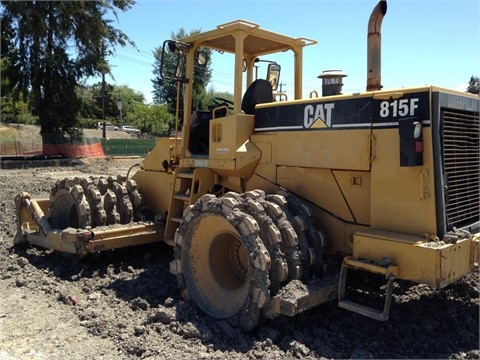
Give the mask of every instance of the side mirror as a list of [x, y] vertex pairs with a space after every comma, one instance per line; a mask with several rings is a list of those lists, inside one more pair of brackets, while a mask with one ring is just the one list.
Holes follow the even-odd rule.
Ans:
[[208, 55], [207, 51], [203, 50], [199, 50], [196, 54], [196, 63], [201, 67], [205, 66], [208, 62], [208, 58], [207, 55]]
[[160, 74], [163, 79], [169, 80], [180, 81], [185, 82], [185, 57], [190, 45], [177, 41], [172, 40], [168, 40], [163, 43], [161, 58], [160, 69]]
[[268, 64], [267, 77], [267, 81], [269, 81], [272, 87], [272, 90], [275, 91], [277, 90], [279, 82], [281, 68], [279, 64], [274, 63], [270, 63]]

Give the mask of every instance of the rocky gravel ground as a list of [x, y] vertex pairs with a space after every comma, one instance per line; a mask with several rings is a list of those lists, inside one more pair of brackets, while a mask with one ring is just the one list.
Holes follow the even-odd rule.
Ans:
[[334, 301], [310, 310], [292, 318], [285, 317], [263, 321], [258, 328], [245, 334], [225, 321], [213, 319], [182, 299], [174, 276], [169, 273], [169, 263], [173, 257], [173, 248], [161, 243], [89, 255], [84, 259], [28, 245], [13, 245], [16, 228], [14, 197], [23, 190], [38, 198], [47, 198], [51, 187], [58, 179], [77, 176], [125, 174], [131, 165], [140, 159], [89, 159], [72, 166], [58, 164], [20, 169], [0, 169], [0, 359], [193, 359], [317, 359], [380, 358], [479, 359], [479, 276], [475, 273], [441, 290], [433, 290], [426, 286], [400, 281], [395, 283], [389, 322], [380, 322], [340, 309]]

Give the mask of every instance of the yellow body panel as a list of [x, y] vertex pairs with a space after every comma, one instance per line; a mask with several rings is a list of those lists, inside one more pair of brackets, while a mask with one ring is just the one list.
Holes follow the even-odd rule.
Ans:
[[[385, 229], [392, 231], [405, 232], [406, 228], [410, 234], [436, 234], [437, 226], [435, 216], [434, 181], [431, 138], [430, 127], [423, 130], [424, 165], [412, 167], [398, 167], [399, 156], [398, 129], [383, 129], [381, 135], [376, 136], [376, 159], [372, 162], [371, 183], [371, 227]], [[409, 216], [401, 216], [407, 214]]]
[[332, 173], [329, 169], [313, 169], [294, 167], [278, 167], [278, 184], [283, 187], [307, 199], [318, 206], [327, 209], [341, 219], [352, 222], [353, 217], [346, 202], [345, 201]]
[[236, 176], [243, 178], [249, 178], [252, 174], [261, 156], [260, 150], [249, 140], [250, 136], [253, 131], [254, 119], [252, 115], [238, 114], [210, 120], [209, 156], [208, 159], [200, 159], [192, 158], [182, 160], [182, 166], [201, 167], [208, 167], [223, 177]]
[[427, 242], [424, 237], [374, 230], [370, 229], [356, 233], [353, 240], [353, 257], [362, 258], [377, 261], [387, 256], [399, 269], [398, 278], [427, 284], [435, 288], [441, 288], [469, 273], [474, 270], [475, 264], [467, 260], [472, 258], [473, 247], [470, 239], [461, 240], [454, 244], [445, 244], [441, 242]]
[[274, 183], [276, 183], [277, 170], [276, 163], [274, 156], [274, 153], [277, 142], [276, 141], [276, 135], [253, 135], [251, 138], [254, 143], [261, 153], [261, 157], [257, 166], [255, 170], [255, 173]]
[[212, 119], [210, 122], [210, 134], [209, 159], [214, 160], [230, 160], [235, 159], [237, 149], [248, 140], [253, 131], [254, 123], [254, 115], [237, 114], [216, 119]]
[[237, 149], [236, 154], [236, 169], [238, 173], [242, 179], [249, 178], [252, 174], [261, 156], [260, 150], [256, 147], [254, 143], [248, 140]]
[[181, 150], [181, 146], [182, 142], [180, 138], [172, 138], [162, 137], [157, 139], [156, 145], [147, 155], [142, 163], [143, 169], [153, 171], [165, 171], [165, 170], [162, 164], [165, 160], [169, 165], [171, 160], [176, 158], [180, 154]]
[[340, 171], [333, 171], [333, 174], [336, 180], [344, 198], [356, 222], [362, 224], [370, 224], [370, 194], [371, 190], [370, 177], [370, 172]]
[[321, 230], [325, 232], [327, 243], [326, 247], [330, 250], [344, 254], [352, 254], [353, 250], [353, 234], [357, 231], [367, 230], [368, 226], [346, 222], [333, 215], [332, 214], [317, 207], [312, 207], [312, 213], [316, 224], [321, 224]]
[[362, 130], [324, 131], [287, 132], [279, 132], [276, 136], [278, 144], [276, 148], [276, 161], [278, 165], [318, 168], [336, 169], [369, 170], [370, 166], [368, 149], [370, 130]]
[[140, 192], [143, 196], [148, 207], [156, 213], [162, 216], [165, 216], [168, 210], [172, 189], [174, 177], [172, 173], [156, 171], [152, 171], [138, 170], [133, 177], [133, 179], [137, 184]]

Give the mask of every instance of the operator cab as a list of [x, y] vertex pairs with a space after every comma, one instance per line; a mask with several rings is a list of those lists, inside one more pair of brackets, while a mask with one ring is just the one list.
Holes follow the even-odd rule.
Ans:
[[[177, 100], [176, 129], [182, 125], [183, 158], [209, 155], [209, 143], [214, 140], [220, 150], [216, 151], [215, 156], [223, 158], [232, 156], [236, 152], [236, 147], [244, 143], [255, 128], [254, 123], [255, 105], [275, 101], [275, 91], [279, 85], [280, 65], [263, 57], [292, 51], [295, 59], [292, 63], [294, 76], [293, 91], [293, 99], [300, 99], [302, 91], [302, 55], [304, 47], [317, 42], [306, 38], [292, 38], [262, 29], [257, 24], [244, 20], [238, 20], [219, 25], [216, 29], [206, 32], [193, 34], [178, 40], [168, 40], [164, 42], [160, 66], [160, 76], [170, 84], [175, 83], [177, 88], [177, 99], [181, 98], [182, 104]], [[233, 55], [233, 101], [226, 106], [221, 100], [213, 110], [194, 110], [193, 94], [198, 77], [208, 63], [209, 57], [213, 51]], [[257, 74], [259, 62], [268, 63], [267, 77], [259, 80]], [[214, 124], [213, 119], [228, 119], [228, 121], [216, 127], [216, 139], [211, 139], [210, 129]], [[179, 119], [179, 105], [183, 106], [183, 121]], [[239, 133], [231, 131], [242, 128]], [[228, 108], [225, 113], [224, 105]], [[242, 89], [246, 85], [246, 92]], [[228, 150], [229, 155], [224, 154]]]
[[[218, 118], [226, 116], [228, 112], [233, 110], [233, 102], [224, 98], [215, 97], [212, 100], [215, 105], [208, 110], [197, 110], [192, 113], [190, 130], [189, 145], [189, 151], [194, 155], [208, 155], [209, 148], [210, 128], [210, 120], [214, 118]], [[267, 77], [270, 81], [263, 79], [257, 79], [250, 84], [245, 93], [242, 100], [242, 112], [249, 115], [254, 115], [256, 105], [275, 101], [273, 92], [277, 85], [280, 72], [280, 66], [275, 63], [274, 73], [269, 69], [267, 73]]]

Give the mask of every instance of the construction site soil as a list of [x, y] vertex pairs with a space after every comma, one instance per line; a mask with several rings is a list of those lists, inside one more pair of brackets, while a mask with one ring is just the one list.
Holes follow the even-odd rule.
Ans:
[[169, 263], [173, 258], [173, 249], [165, 244], [159, 243], [89, 255], [82, 258], [24, 244], [14, 245], [16, 229], [15, 196], [25, 190], [35, 198], [46, 198], [55, 182], [66, 177], [126, 174], [130, 166], [142, 159], [84, 159], [75, 165], [61, 164], [0, 170], [0, 359], [184, 359], [313, 359], [380, 358], [479, 359], [479, 275], [474, 273], [441, 290], [433, 290], [426, 286], [403, 281], [395, 281], [389, 322], [379, 322], [339, 308], [334, 300], [295, 316], [262, 321], [256, 329], [245, 333], [233, 327], [226, 321], [212, 318], [202, 312], [194, 305], [183, 301], [174, 276], [169, 273]]

